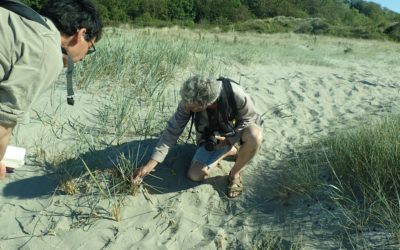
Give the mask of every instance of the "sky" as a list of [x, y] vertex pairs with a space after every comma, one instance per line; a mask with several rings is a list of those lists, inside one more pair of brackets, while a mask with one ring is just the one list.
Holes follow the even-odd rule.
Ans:
[[400, 13], [400, 0], [368, 0], [368, 1], [377, 3], [381, 5], [383, 7], [385, 7], [398, 13]]

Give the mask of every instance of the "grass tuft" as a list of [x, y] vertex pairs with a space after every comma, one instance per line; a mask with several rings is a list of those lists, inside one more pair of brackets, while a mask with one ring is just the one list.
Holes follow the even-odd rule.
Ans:
[[293, 157], [285, 161], [285, 170], [281, 179], [287, 181], [280, 184], [290, 192], [312, 195], [314, 199], [328, 199], [336, 204], [341, 212], [341, 224], [348, 233], [349, 240], [354, 241], [362, 233], [379, 230], [389, 232], [391, 239], [399, 244], [398, 237], [400, 230], [400, 199], [399, 194], [400, 172], [400, 115], [390, 115], [379, 121], [370, 121], [351, 129], [343, 129], [330, 136], [326, 137], [298, 150]]

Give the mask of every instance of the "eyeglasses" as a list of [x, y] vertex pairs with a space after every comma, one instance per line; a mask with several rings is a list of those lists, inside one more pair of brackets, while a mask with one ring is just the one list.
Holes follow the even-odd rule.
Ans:
[[96, 49], [93, 42], [90, 40], [89, 39], [89, 44], [90, 42], [91, 46], [88, 50], [86, 54], [87, 55], [89, 55], [97, 51], [96, 50]]
[[94, 44], [90, 38], [88, 34], [84, 34], [84, 37], [85, 41], [89, 42], [91, 46], [88, 50], [86, 54], [87, 55], [89, 55], [95, 52], [96, 52], [96, 48], [95, 48]]

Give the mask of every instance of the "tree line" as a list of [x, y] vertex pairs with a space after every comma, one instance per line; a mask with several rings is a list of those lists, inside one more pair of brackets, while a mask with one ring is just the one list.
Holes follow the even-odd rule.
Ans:
[[[138, 25], [167, 24], [165, 23], [180, 24], [188, 26], [203, 25], [228, 25], [255, 20], [273, 18], [279, 16], [291, 17], [299, 19], [310, 18], [318, 18], [329, 26], [352, 27], [362, 27], [370, 31], [382, 31], [392, 24], [400, 21], [400, 14], [381, 7], [379, 4], [362, 0], [93, 0], [100, 12], [106, 25], [116, 25], [122, 23], [130, 23]], [[46, 0], [22, 0], [27, 4], [38, 10]]]

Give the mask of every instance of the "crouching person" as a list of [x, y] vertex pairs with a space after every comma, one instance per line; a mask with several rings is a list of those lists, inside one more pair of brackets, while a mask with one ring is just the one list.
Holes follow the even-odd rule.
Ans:
[[240, 86], [225, 78], [216, 80], [199, 75], [188, 78], [182, 85], [180, 90], [181, 100], [176, 111], [169, 120], [165, 129], [155, 148], [150, 160], [143, 166], [135, 170], [132, 176], [132, 182], [136, 185], [140, 184], [145, 176], [152, 172], [158, 163], [164, 160], [170, 148], [176, 144], [177, 140], [184, 130], [191, 117], [196, 129], [196, 139], [198, 147], [191, 163], [187, 176], [194, 181], [201, 181], [205, 179], [220, 160], [232, 155], [236, 160], [228, 176], [227, 196], [231, 198], [239, 196], [243, 191], [242, 181], [240, 175], [243, 168], [256, 154], [262, 142], [261, 116], [255, 111], [254, 104], [251, 99]]

